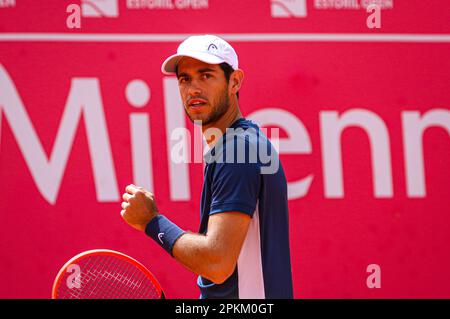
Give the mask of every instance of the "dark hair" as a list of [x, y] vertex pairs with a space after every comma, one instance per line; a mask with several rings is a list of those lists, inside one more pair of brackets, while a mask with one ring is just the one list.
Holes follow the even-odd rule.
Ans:
[[[223, 70], [227, 83], [229, 82], [231, 75], [234, 71], [234, 70], [228, 63], [224, 62], [220, 64], [219, 65], [222, 70]], [[178, 77], [178, 65], [176, 65], [175, 68], [175, 72]], [[239, 100], [239, 92], [237, 92], [236, 95]]]
[[[234, 70], [228, 63], [224, 62], [220, 64], [219, 65], [222, 70], [223, 70], [227, 83], [229, 82], [231, 74], [235, 71]], [[239, 92], [236, 93], [237, 98], [239, 98]]]

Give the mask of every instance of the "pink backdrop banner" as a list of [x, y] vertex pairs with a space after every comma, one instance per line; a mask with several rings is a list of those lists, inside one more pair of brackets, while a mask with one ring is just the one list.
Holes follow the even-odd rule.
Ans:
[[[49, 298], [54, 277], [67, 260], [84, 249], [109, 248], [129, 254], [147, 266], [157, 277], [169, 298], [198, 298], [197, 278], [148, 238], [125, 224], [120, 217], [121, 196], [127, 183], [136, 183], [154, 191], [159, 210], [186, 230], [198, 231], [203, 167], [202, 163], [176, 163], [170, 158], [175, 144], [180, 143], [172, 133], [183, 127], [194, 137], [195, 132], [180, 103], [176, 79], [160, 72], [161, 63], [188, 34], [216, 33], [233, 43], [246, 78], [239, 97], [243, 114], [264, 127], [280, 128], [280, 156], [289, 184], [290, 234], [295, 298], [449, 298], [450, 236], [450, 92], [448, 86], [450, 82], [450, 4], [446, 1], [379, 1], [381, 28], [368, 28], [367, 1], [300, 1], [296, 0], [220, 1], [208, 0], [160, 1], [56, 1], [43, 3], [16, 0], [0, 2], [0, 272], [3, 276], [0, 298]], [[370, 285], [375, 275], [380, 287]]]

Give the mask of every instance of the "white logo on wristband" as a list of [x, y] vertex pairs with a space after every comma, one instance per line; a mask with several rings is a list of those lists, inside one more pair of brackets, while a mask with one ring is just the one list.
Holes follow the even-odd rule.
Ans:
[[158, 234], [158, 238], [162, 245], [163, 243], [164, 245], [162, 238], [164, 235], [164, 233], [162, 232]]

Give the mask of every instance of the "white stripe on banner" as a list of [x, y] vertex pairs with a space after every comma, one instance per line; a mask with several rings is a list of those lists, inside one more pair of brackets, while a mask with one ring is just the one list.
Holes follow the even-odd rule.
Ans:
[[[422, 43], [450, 43], [450, 34], [392, 34], [336, 33], [244, 33], [240, 34], [216, 34], [229, 41], [238, 42], [399, 42]], [[0, 41], [27, 42], [131, 42], [180, 42], [192, 34], [120, 34], [106, 33], [84, 34], [52, 33], [0, 33]]]

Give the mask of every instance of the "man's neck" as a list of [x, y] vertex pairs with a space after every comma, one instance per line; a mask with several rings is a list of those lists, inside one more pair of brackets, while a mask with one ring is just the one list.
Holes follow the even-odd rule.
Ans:
[[213, 123], [202, 126], [202, 131], [206, 141], [211, 149], [215, 144], [222, 136], [226, 131], [226, 129], [230, 127], [234, 122], [243, 117], [240, 111], [238, 104], [234, 106], [230, 105], [230, 112], [226, 112], [219, 120]]

